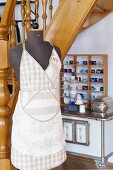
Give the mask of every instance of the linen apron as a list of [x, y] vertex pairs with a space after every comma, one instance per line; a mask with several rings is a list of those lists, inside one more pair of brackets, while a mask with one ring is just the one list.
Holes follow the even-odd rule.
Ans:
[[59, 77], [59, 73], [61, 68], [61, 62], [57, 53], [53, 47], [52, 53], [50, 57], [48, 66], [45, 71], [41, 66], [27, 51], [25, 47], [25, 43], [23, 43], [23, 51], [21, 60], [20, 65], [20, 89], [18, 99], [15, 110], [13, 116], [12, 134], [11, 141], [12, 145], [11, 150], [11, 160], [13, 165], [17, 168], [23, 170], [48, 170], [58, 166], [62, 164], [66, 159], [65, 142], [61, 116], [60, 103]]

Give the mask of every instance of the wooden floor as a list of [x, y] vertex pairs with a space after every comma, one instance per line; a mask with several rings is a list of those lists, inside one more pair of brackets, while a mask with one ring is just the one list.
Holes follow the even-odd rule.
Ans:
[[[65, 163], [61, 166], [57, 168], [52, 169], [55, 170], [74, 170], [83, 169], [86, 170], [84, 169], [88, 170], [89, 169], [90, 170], [97, 169], [95, 165], [94, 161], [93, 161], [89, 159], [84, 159], [82, 158], [69, 155], [68, 158]], [[107, 169], [113, 169], [113, 166], [107, 166]]]
[[[94, 160], [93, 162], [91, 159], [87, 159], [73, 156], [72, 155], [68, 155], [68, 157], [64, 164], [56, 168], [52, 169], [53, 170], [79, 170], [77, 169], [86, 170], [93, 170], [97, 169], [95, 166]], [[113, 166], [107, 166], [107, 169], [105, 170], [112, 169], [113, 170]], [[16, 168], [15, 170], [17, 170]]]

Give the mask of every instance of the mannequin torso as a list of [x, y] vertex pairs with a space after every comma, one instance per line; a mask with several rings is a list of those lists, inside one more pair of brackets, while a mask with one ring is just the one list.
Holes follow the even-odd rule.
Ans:
[[[45, 41], [43, 41], [43, 31], [30, 31], [28, 34], [28, 38], [25, 42], [25, 50], [39, 63], [44, 70], [48, 67], [49, 61], [49, 59], [51, 55], [53, 47], [49, 42]], [[18, 82], [19, 82], [20, 77], [19, 76], [20, 65], [23, 49], [23, 44], [21, 43], [19, 44], [15, 47], [11, 48], [9, 54], [9, 58], [10, 62], [13, 67], [15, 71]], [[61, 57], [61, 53], [59, 48], [56, 46], [54, 46], [55, 49], [59, 56], [60, 57]]]
[[47, 170], [52, 169], [62, 164], [66, 160], [65, 141], [63, 129], [61, 113], [60, 104], [60, 88], [59, 84], [60, 76], [61, 62], [59, 58], [60, 54], [59, 48], [55, 46], [54, 50], [52, 45], [48, 42], [43, 41], [43, 32], [38, 31], [36, 32], [29, 32], [27, 40], [23, 44], [20, 44], [10, 50], [9, 58], [12, 65], [16, 73], [18, 79], [20, 83], [20, 88], [18, 98], [15, 109], [13, 115], [12, 127], [11, 146], [11, 161], [13, 165], [16, 169], [25, 170]]

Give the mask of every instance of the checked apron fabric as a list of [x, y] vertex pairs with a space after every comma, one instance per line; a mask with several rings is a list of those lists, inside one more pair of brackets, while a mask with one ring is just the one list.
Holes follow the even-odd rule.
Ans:
[[64, 135], [62, 123], [60, 106], [59, 85], [59, 74], [61, 67], [61, 62], [57, 53], [53, 47], [52, 53], [50, 57], [48, 66], [45, 71], [41, 66], [27, 51], [25, 47], [25, 43], [23, 43], [23, 51], [20, 66], [20, 89], [18, 99], [15, 110], [13, 116], [12, 134], [11, 141], [12, 145], [11, 152], [11, 160], [13, 165], [17, 168], [21, 170], [48, 170], [58, 166], [62, 164], [66, 160], [66, 156]]

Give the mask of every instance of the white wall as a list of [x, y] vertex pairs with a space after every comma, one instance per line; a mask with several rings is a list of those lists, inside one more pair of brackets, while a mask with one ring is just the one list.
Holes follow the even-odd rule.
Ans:
[[88, 28], [88, 29], [81, 33], [79, 35], [72, 46], [68, 53], [83, 54], [108, 54], [108, 95], [112, 97], [113, 97], [113, 13], [111, 13], [111, 14], [107, 16], [94, 25]]
[[[111, 14], [107, 16], [100, 21], [83, 32], [79, 34], [79, 35], [72, 46], [68, 53], [83, 54], [108, 54], [108, 95], [112, 97], [113, 97], [113, 13], [111, 13]], [[108, 161], [113, 162], [113, 157]]]

